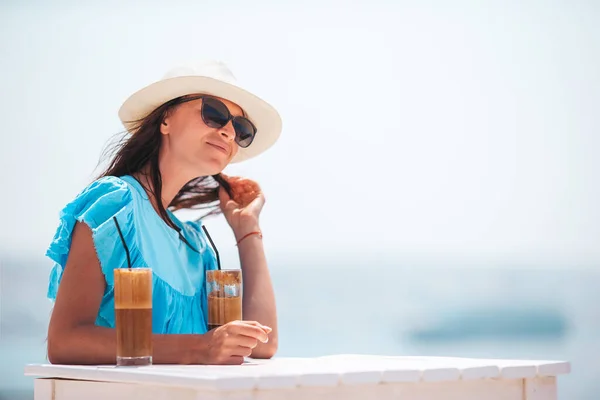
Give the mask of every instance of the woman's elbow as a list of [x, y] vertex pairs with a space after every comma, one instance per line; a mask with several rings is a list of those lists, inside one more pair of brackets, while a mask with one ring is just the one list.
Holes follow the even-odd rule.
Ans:
[[47, 340], [47, 355], [48, 361], [52, 364], [72, 364], [73, 360], [69, 360], [69, 341], [65, 334], [61, 334], [55, 333], [51, 330], [48, 335]]
[[50, 334], [47, 339], [47, 355], [48, 361], [52, 364], [65, 364], [63, 346], [60, 337], [54, 337]]
[[278, 348], [277, 338], [271, 338], [268, 343], [262, 345], [254, 351], [251, 357], [258, 359], [269, 359], [275, 356], [277, 352]]

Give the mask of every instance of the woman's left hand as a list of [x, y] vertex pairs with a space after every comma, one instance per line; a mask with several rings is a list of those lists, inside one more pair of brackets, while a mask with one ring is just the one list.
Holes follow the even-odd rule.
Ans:
[[248, 233], [259, 230], [259, 215], [265, 203], [265, 198], [259, 185], [253, 180], [237, 177], [231, 177], [221, 174], [222, 177], [230, 184], [232, 192], [232, 197], [230, 197], [223, 187], [220, 187], [219, 192], [220, 207], [227, 221], [233, 230], [237, 240]]

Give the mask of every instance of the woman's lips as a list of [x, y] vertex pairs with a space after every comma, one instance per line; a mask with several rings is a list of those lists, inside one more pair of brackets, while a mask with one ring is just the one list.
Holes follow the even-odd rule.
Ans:
[[227, 155], [229, 155], [229, 151], [224, 145], [212, 143], [213, 142], [207, 142], [209, 145], [222, 152]]

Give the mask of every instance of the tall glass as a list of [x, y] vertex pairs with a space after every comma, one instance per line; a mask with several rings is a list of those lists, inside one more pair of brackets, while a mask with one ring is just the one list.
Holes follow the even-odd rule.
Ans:
[[114, 270], [114, 299], [116, 319], [117, 347], [117, 366], [140, 366], [152, 364], [152, 274], [151, 268], [120, 268]]
[[242, 270], [212, 270], [206, 271], [206, 285], [208, 301], [208, 329], [210, 330], [236, 320], [242, 320], [242, 300], [243, 296], [242, 289], [243, 285]]

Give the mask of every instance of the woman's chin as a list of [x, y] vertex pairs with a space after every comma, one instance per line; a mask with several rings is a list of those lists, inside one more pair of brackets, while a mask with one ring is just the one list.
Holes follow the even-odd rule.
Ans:
[[207, 176], [214, 175], [220, 173], [224, 170], [228, 163], [224, 160], [220, 160], [213, 158], [209, 160], [205, 160], [199, 165], [197, 165], [197, 169], [199, 172], [199, 176]]

